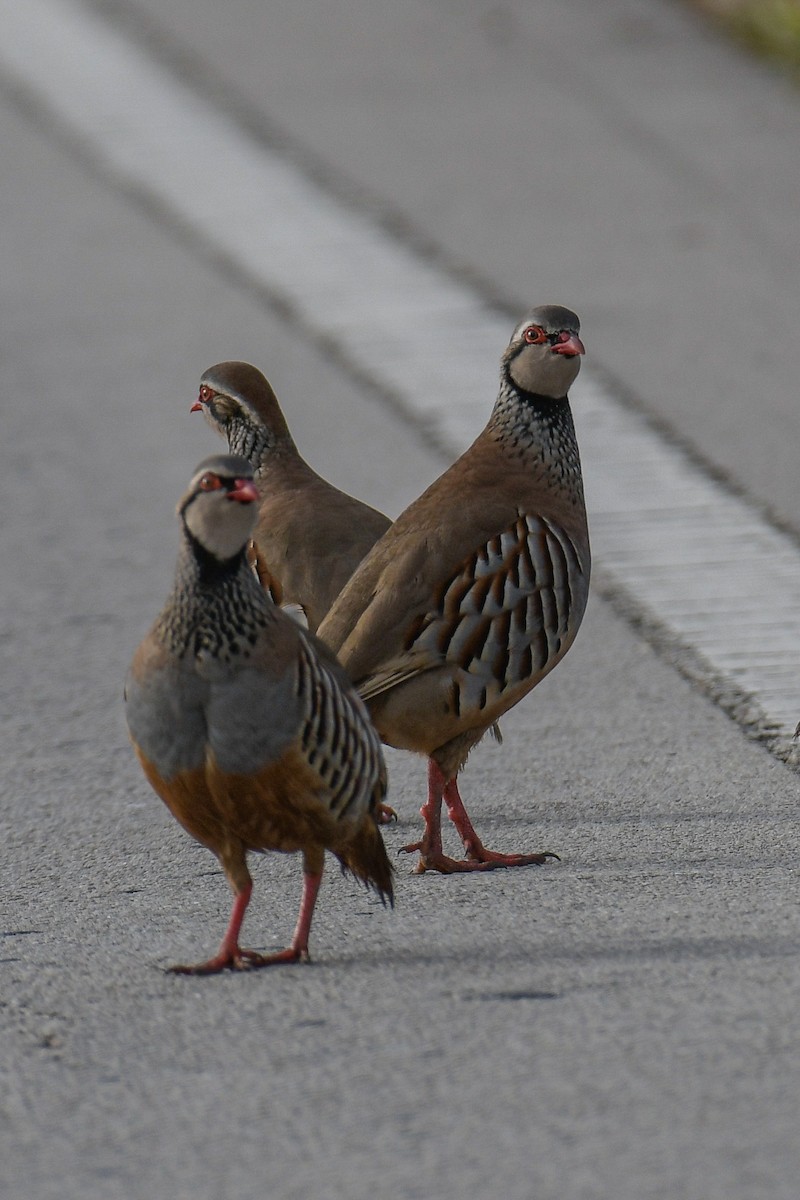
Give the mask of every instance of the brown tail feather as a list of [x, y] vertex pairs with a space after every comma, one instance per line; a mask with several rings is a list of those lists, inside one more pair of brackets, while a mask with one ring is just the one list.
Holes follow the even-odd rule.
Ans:
[[394, 902], [393, 887], [393, 879], [394, 869], [388, 857], [382, 837], [372, 815], [366, 815], [355, 834], [344, 848], [335, 851], [344, 871], [351, 873], [369, 887], [376, 891], [384, 905], [388, 902], [392, 907]]

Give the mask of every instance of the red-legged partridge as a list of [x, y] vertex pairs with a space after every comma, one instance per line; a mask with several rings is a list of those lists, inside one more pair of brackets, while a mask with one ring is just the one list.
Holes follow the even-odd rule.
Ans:
[[[500, 390], [488, 424], [470, 448], [401, 515], [357, 569], [318, 631], [336, 653], [367, 704], [375, 726], [386, 744], [423, 753], [429, 758], [428, 799], [422, 811], [426, 826], [421, 841], [404, 849], [421, 851], [418, 870], [465, 871], [543, 862], [552, 853], [497, 854], [483, 847], [458, 795], [457, 776], [471, 749], [499, 717], [521, 699], [560, 661], [574, 640], [586, 606], [590, 571], [590, 553], [579, 456], [567, 391], [578, 373], [583, 348], [576, 314], [559, 306], [544, 306], [530, 311], [517, 327], [502, 358]], [[465, 846], [466, 860], [454, 860], [443, 853], [441, 835], [442, 798]]]
[[366, 554], [391, 523], [387, 517], [324, 480], [301, 458], [272, 388], [262, 373], [247, 362], [221, 362], [205, 372], [192, 411], [202, 410], [213, 427], [227, 439], [231, 453], [241, 455], [250, 461], [261, 496], [254, 537], [258, 552], [257, 571], [278, 601], [302, 606], [310, 629], [315, 631], [349, 577]]
[[[172, 968], [181, 973], [206, 973], [294, 961], [307, 957], [309, 932], [326, 849], [385, 901], [392, 901], [392, 872], [375, 818], [375, 809], [386, 790], [382, 749], [362, 704], [331, 652], [272, 603], [248, 566], [246, 550], [257, 512], [258, 493], [249, 463], [241, 457], [219, 455], [201, 463], [178, 507], [183, 537], [175, 582], [167, 603], [134, 656], [126, 684], [126, 715], [132, 740], [148, 781], [183, 827], [218, 857], [235, 896], [230, 921], [217, 954], [199, 964]], [[269, 850], [303, 853], [304, 883], [300, 914], [290, 947], [268, 956], [240, 948], [240, 930], [252, 889], [246, 853]]]

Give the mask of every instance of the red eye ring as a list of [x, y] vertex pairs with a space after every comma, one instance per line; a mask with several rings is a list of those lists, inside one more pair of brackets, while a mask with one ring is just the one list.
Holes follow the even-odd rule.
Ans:
[[217, 475], [211, 472], [206, 472], [201, 478], [199, 482], [199, 488], [204, 491], [218, 490], [223, 486], [222, 481]]
[[543, 328], [537, 325], [532, 325], [525, 329], [524, 334], [524, 340], [529, 344], [545, 344], [548, 340], [547, 334]]
[[213, 398], [214, 394], [211, 388], [207, 385], [200, 385], [199, 394], [199, 399], [201, 403], [208, 403]]

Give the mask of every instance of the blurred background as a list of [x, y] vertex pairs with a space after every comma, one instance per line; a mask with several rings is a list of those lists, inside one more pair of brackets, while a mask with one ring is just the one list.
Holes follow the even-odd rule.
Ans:
[[[730, 579], [755, 578], [767, 621], [724, 648], [778, 664], [791, 701], [800, 601], [800, 404], [800, 108], [797, 3], [729, 0], [300, 0], [0, 0], [0, 406], [2, 728], [0, 1050], [8, 1081], [0, 1111], [0, 1185], [10, 1197], [241, 1197], [257, 1186], [275, 1196], [436, 1197], [793, 1200], [800, 1164], [797, 1136], [797, 777], [713, 704], [717, 664], [661, 636], [685, 584], [674, 582], [664, 611], [648, 624], [637, 588], [663, 569], [634, 554], [623, 588], [609, 569], [610, 533], [638, 531], [646, 553], [664, 539], [641, 524], [657, 459], [689, 463], [700, 527], [720, 497], [733, 547], [723, 562]], [[601, 582], [574, 651], [504, 724], [505, 746], [480, 747], [465, 778], [477, 825], [494, 847], [557, 848], [562, 865], [459, 881], [400, 876], [397, 913], [381, 915], [339, 878], [328, 879], [315, 926], [320, 961], [311, 969], [185, 985], [161, 974], [163, 963], [209, 949], [226, 917], [225, 883], [147, 791], [126, 741], [120, 701], [126, 663], [168, 590], [178, 537], [172, 511], [197, 461], [220, 445], [191, 407], [202, 371], [220, 359], [247, 358], [270, 376], [302, 453], [324, 476], [396, 516], [481, 428], [495, 395], [498, 357], [519, 314], [544, 301], [577, 310], [588, 354], [574, 399]], [[252, 942], [282, 944], [295, 916], [299, 863], [273, 858], [257, 866]], [[415, 830], [425, 765], [391, 755], [394, 850]], [[693, 610], [695, 580], [714, 610], [714, 539], [693, 549], [683, 607]]]

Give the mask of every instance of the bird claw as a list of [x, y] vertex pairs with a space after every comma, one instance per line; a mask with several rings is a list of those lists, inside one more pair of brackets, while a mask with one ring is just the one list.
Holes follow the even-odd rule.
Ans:
[[414, 873], [421, 874], [430, 871], [446, 874], [486, 871], [504, 868], [532, 865], [542, 865], [550, 859], [561, 861], [558, 855], [553, 852], [547, 852], [512, 854], [504, 854], [487, 850], [480, 843], [469, 850], [465, 860], [456, 860], [439, 851], [430, 849], [420, 841], [400, 848], [397, 853], [411, 853], [418, 850], [420, 858], [414, 869]]
[[375, 818], [378, 825], [387, 825], [398, 821], [397, 813], [392, 807], [380, 801], [376, 806], [375, 811]]
[[234, 950], [222, 952], [211, 959], [197, 964], [177, 964], [166, 969], [167, 973], [187, 975], [206, 975], [220, 973], [225, 970], [247, 971], [281, 963], [304, 962], [310, 961], [307, 947], [291, 947], [271, 955], [263, 955], [255, 951], [238, 947]]
[[550, 859], [561, 861], [560, 856], [553, 852], [543, 852], [508, 854], [488, 850], [480, 844], [477, 848], [470, 848], [467, 852], [467, 861], [497, 867], [511, 867], [529, 865], [542, 865]]
[[291, 946], [281, 951], [268, 955], [255, 954], [247, 951], [250, 961], [243, 969], [258, 968], [285, 963], [310, 962], [310, 957], [307, 947], [297, 947]]
[[207, 975], [219, 973], [226, 969], [241, 969], [233, 958], [224, 958], [217, 956], [206, 961], [194, 964], [176, 964], [165, 968], [167, 974], [188, 975]]

